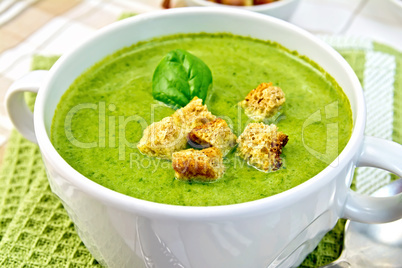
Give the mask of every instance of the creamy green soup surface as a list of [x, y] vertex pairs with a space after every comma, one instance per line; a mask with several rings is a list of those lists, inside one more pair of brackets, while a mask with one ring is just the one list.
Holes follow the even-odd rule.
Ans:
[[[108, 188], [133, 197], [160, 203], [189, 206], [211, 206], [241, 203], [274, 195], [301, 184], [316, 175], [331, 163], [347, 144], [352, 130], [352, 113], [348, 99], [335, 81], [317, 65], [308, 59], [286, 49], [275, 43], [227, 34], [211, 34], [202, 33], [168, 36], [132, 45], [104, 58], [77, 78], [62, 97], [54, 115], [51, 131], [51, 141], [62, 157], [75, 169], [88, 178]], [[168, 52], [178, 47], [197, 56], [209, 66], [213, 76], [213, 84], [205, 103], [213, 114], [226, 120], [236, 135], [240, 135], [248, 123], [252, 122], [237, 104], [246, 96], [248, 92], [262, 82], [271, 82], [285, 91], [286, 101], [280, 112], [280, 116], [264, 123], [276, 123], [279, 129], [289, 136], [289, 141], [283, 151], [284, 167], [275, 172], [265, 173], [250, 166], [236, 155], [235, 149], [224, 160], [226, 171], [223, 177], [214, 183], [190, 183], [176, 180], [170, 161], [146, 156], [140, 153], [136, 146], [146, 126], [172, 114], [174, 110], [152, 98], [152, 75], [157, 65]]]

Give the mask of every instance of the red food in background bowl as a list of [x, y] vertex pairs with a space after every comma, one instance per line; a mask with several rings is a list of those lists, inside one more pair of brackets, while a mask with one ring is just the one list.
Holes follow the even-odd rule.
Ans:
[[207, 6], [234, 8], [243, 9], [275, 17], [285, 20], [288, 20], [298, 6], [299, 0], [186, 0], [187, 6], [192, 6], [209, 7]]
[[266, 4], [279, 1], [281, 0], [208, 0], [208, 1], [220, 4], [230, 5], [239, 6], [250, 6], [257, 5]]

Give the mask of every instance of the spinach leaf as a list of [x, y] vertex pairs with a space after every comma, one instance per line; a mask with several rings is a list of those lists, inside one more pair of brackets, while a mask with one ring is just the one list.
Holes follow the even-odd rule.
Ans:
[[207, 95], [208, 90], [212, 87], [212, 73], [206, 64], [200, 59], [187, 51], [180, 49], [175, 49], [168, 53], [157, 66], [154, 72], [152, 82], [152, 94], [154, 98], [176, 108], [184, 107], [186, 105], [196, 96], [204, 101]]

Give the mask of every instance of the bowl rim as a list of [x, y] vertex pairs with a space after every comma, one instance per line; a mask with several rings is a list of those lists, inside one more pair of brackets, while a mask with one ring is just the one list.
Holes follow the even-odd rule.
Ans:
[[[331, 47], [316, 37], [304, 30], [285, 21], [272, 17], [239, 9], [232, 9], [212, 7], [199, 8], [195, 6], [175, 9], [158, 11], [142, 14], [114, 23], [99, 30], [93, 35], [76, 48], [67, 53], [63, 54], [50, 70], [48, 77], [40, 88], [35, 105], [34, 120], [34, 126], [38, 144], [45, 162], [58, 172], [63, 174], [63, 178], [68, 178], [69, 182], [85, 193], [110, 206], [123, 210], [155, 218], [168, 216], [172, 218], [187, 220], [198, 220], [227, 219], [242, 216], [259, 214], [265, 210], [276, 210], [295, 202], [306, 196], [310, 195], [313, 191], [329, 183], [335, 177], [329, 174], [336, 171], [331, 165], [337, 165], [336, 169], [341, 170], [357, 157], [355, 153], [359, 152], [363, 137], [365, 122], [365, 109], [363, 92], [358, 78], [347, 62]], [[145, 19], [154, 19], [160, 17], [199, 14], [220, 15], [225, 14], [256, 18], [266, 21], [263, 23], [273, 23], [300, 33], [306, 38], [320, 45], [324, 51], [334, 57], [343, 69], [354, 86], [353, 92], [356, 96], [356, 107], [354, 125], [350, 139], [345, 147], [335, 160], [317, 175], [290, 189], [272, 196], [252, 201], [237, 204], [214, 206], [184, 206], [159, 203], [140, 199], [119, 193], [94, 182], [77, 171], [72, 167], [60, 156], [51, 142], [45, 126], [45, 104], [46, 94], [52, 81], [57, 78], [53, 75], [62, 67], [69, 58], [90, 43], [92, 39], [100, 38], [110, 32], [118, 30], [121, 26], [134, 24]], [[344, 182], [347, 184], [352, 182]]]
[[246, 10], [259, 12], [260, 11], [264, 11], [273, 10], [277, 8], [280, 8], [289, 4], [293, 2], [296, 2], [300, 0], [281, 0], [270, 3], [263, 4], [250, 6], [234, 6], [228, 5], [212, 2], [205, 0], [187, 0], [195, 3], [200, 6], [207, 7], [223, 7], [242, 9]]

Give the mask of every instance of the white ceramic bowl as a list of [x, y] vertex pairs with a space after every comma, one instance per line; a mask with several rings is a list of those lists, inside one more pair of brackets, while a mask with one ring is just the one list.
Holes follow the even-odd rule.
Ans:
[[281, 19], [288, 20], [293, 13], [296, 9], [298, 5], [300, 0], [282, 0], [275, 2], [267, 4], [258, 5], [252, 6], [233, 6], [211, 2], [206, 0], [186, 0], [186, 4], [189, 6], [212, 7], [222, 7], [242, 9], [259, 13], [276, 17]]
[[[359, 81], [351, 68], [341, 56], [330, 47], [310, 34], [286, 22], [267, 16], [237, 9], [219, 8], [183, 8], [140, 15], [121, 21], [102, 29], [76, 49], [62, 56], [49, 72], [43, 71], [32, 72], [11, 86], [6, 96], [6, 106], [13, 122], [21, 133], [39, 145], [52, 190], [60, 198], [85, 244], [98, 261], [108, 267], [184, 267], [188, 268], [227, 267], [235, 268], [246, 267], [289, 267], [297, 265], [314, 249], [326, 232], [332, 228], [340, 217], [367, 222], [384, 222], [399, 219], [402, 215], [402, 196], [377, 198], [360, 195], [349, 189], [355, 167], [364, 165], [384, 168], [402, 177], [402, 146], [392, 142], [364, 136], [365, 114], [365, 104]], [[121, 48], [140, 41], [163, 35], [190, 32], [230, 32], [240, 35], [275, 41], [314, 60], [336, 79], [350, 100], [354, 122], [353, 132], [349, 142], [337, 159], [320, 173], [306, 182], [282, 193], [266, 198], [241, 204], [211, 207], [186, 207], [160, 204], [141, 200], [118, 193], [97, 184], [79, 173], [66, 163], [49, 141], [50, 128], [55, 109], [61, 97], [72, 82], [85, 70], [106, 56]], [[24, 91], [38, 91], [34, 115], [27, 109], [23, 96]]]

